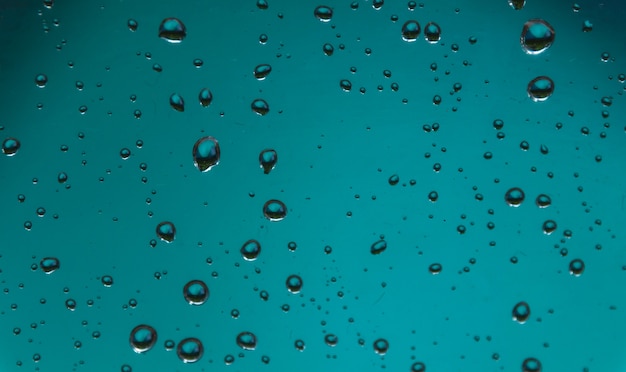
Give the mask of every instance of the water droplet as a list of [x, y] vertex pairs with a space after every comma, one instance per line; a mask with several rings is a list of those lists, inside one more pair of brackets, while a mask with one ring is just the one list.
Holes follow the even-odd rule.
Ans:
[[261, 251], [261, 244], [257, 240], [251, 239], [243, 244], [240, 250], [243, 258], [247, 261], [253, 261], [257, 259]]
[[580, 276], [583, 272], [585, 268], [585, 265], [583, 260], [579, 259], [574, 259], [570, 262], [569, 266], [569, 270], [570, 274], [576, 276]]
[[430, 22], [424, 26], [424, 34], [426, 41], [427, 41], [432, 44], [436, 43], [440, 40], [441, 36], [441, 29], [439, 25], [433, 22]]
[[431, 273], [431, 274], [435, 275], [439, 274], [442, 270], [442, 265], [438, 263], [434, 263], [429, 266], [429, 270]]
[[376, 255], [381, 253], [386, 250], [387, 246], [386, 240], [380, 240], [372, 244], [370, 250], [371, 254]]
[[508, 2], [511, 7], [516, 10], [521, 10], [524, 6], [526, 4], [526, 0], [509, 0]]
[[169, 97], [170, 106], [177, 111], [182, 112], [184, 111], [184, 101], [183, 97], [176, 93], [174, 93]]
[[109, 275], [106, 275], [101, 278], [101, 280], [102, 284], [106, 287], [110, 287], [112, 286], [114, 282], [113, 277]]
[[54, 3], [54, 1], [52, 0], [43, 0], [43, 4], [46, 8], [51, 9]]
[[171, 43], [180, 43], [186, 36], [186, 27], [179, 19], [175, 18], [166, 18], [160, 23], [159, 29], [158, 36], [163, 39]]
[[414, 20], [409, 20], [404, 23], [402, 27], [402, 32], [401, 30], [403, 40], [407, 41], [408, 42], [414, 42], [420, 34], [421, 28], [418, 22]]
[[411, 372], [424, 372], [426, 371], [426, 367], [424, 363], [422, 362], [415, 362], [411, 367]]
[[388, 183], [393, 186], [397, 185], [399, 181], [399, 176], [397, 174], [393, 174], [395, 175], [390, 176], [388, 180]]
[[173, 223], [169, 222], [170, 221], [166, 221], [158, 224], [156, 228], [156, 233], [159, 238], [163, 241], [170, 243], [175, 239], [176, 229]]
[[255, 78], [259, 80], [263, 80], [269, 75], [272, 70], [272, 69], [271, 65], [267, 64], [260, 64], [256, 66], [254, 70], [254, 74]]
[[539, 76], [534, 79], [528, 83], [527, 91], [528, 95], [532, 100], [536, 102], [543, 101], [547, 100], [552, 94], [554, 90], [554, 83], [552, 79], [546, 76]]
[[263, 10], [268, 9], [269, 5], [267, 1], [265, 0], [257, 0], [257, 2], [256, 4], [258, 8]]
[[522, 366], [522, 372], [541, 372], [542, 370], [541, 362], [538, 359], [534, 358], [527, 358], [523, 361]]
[[381, 9], [384, 4], [384, 0], [373, 0], [372, 3], [372, 7], [377, 10]]
[[300, 276], [296, 275], [291, 275], [286, 279], [286, 284], [288, 291], [294, 294], [295, 294], [299, 293], [303, 285], [303, 282]]
[[314, 16], [318, 19], [323, 22], [328, 22], [332, 19], [333, 12], [331, 8], [327, 6], [320, 5], [314, 9]]
[[431, 191], [428, 195], [428, 199], [432, 202], [436, 202], [438, 198], [438, 193], [435, 191]]
[[380, 339], [375, 340], [373, 344], [374, 349], [375, 353], [379, 354], [380, 355], [385, 355], [389, 348], [389, 344], [387, 340], [383, 338], [378, 338]]
[[253, 333], [249, 332], [242, 332], [238, 334], [236, 338], [236, 342], [238, 346], [245, 350], [254, 350], [256, 347], [257, 343], [257, 339], [255, 335]]
[[132, 372], [132, 367], [129, 365], [127, 364], [125, 364], [121, 366], [121, 372]]
[[593, 27], [593, 25], [589, 20], [585, 20], [583, 23], [582, 27], [582, 31], [584, 32], [588, 32], [592, 31]]
[[209, 290], [207, 286], [203, 281], [199, 280], [191, 280], [184, 286], [183, 290], [183, 294], [186, 301], [191, 305], [201, 305], [205, 303], [209, 296]]
[[531, 312], [530, 309], [529, 305], [525, 302], [521, 302], [517, 303], [514, 307], [512, 312], [513, 320], [519, 322], [520, 324], [524, 324], [529, 317]]
[[177, 349], [177, 355], [182, 362], [187, 363], [192, 363], [196, 362], [201, 359], [204, 351], [203, 344], [199, 339], [195, 338], [185, 338], [179, 342]]
[[268, 104], [265, 100], [261, 99], [256, 99], [251, 103], [251, 107], [254, 112], [262, 116], [267, 114], [268, 113], [270, 109]]
[[215, 166], [219, 164], [220, 156], [221, 153], [219, 144], [217, 140], [210, 136], [206, 136], [197, 140], [194, 145], [192, 152], [195, 167], [202, 172], [206, 172]]
[[120, 151], [120, 157], [125, 160], [129, 158], [131, 154], [131, 151], [127, 148], [122, 148]]
[[273, 170], [276, 164], [278, 159], [276, 150], [271, 149], [266, 149], [260, 152], [259, 159], [260, 167], [262, 168], [265, 174], [269, 174], [271, 170]]
[[65, 305], [68, 310], [73, 311], [75, 310], [76, 306], [77, 305], [75, 300], [71, 299], [67, 299], [65, 302]]
[[557, 224], [555, 221], [551, 220], [548, 220], [544, 222], [542, 226], [543, 232], [547, 235], [549, 235], [554, 232], [557, 228]]
[[211, 103], [213, 99], [213, 96], [211, 91], [207, 88], [203, 88], [200, 92], [198, 96], [198, 97], [200, 104], [204, 107], [208, 107]]
[[325, 55], [330, 56], [332, 55], [334, 51], [334, 47], [329, 43], [325, 43], [323, 46], [323, 51]]
[[68, 175], [64, 172], [60, 172], [57, 177], [57, 179], [58, 183], [62, 184], [66, 182], [68, 179]]
[[525, 53], [533, 55], [541, 53], [551, 46], [555, 38], [555, 32], [551, 25], [541, 19], [533, 19], [525, 22], [521, 35], [521, 40], [520, 38], [521, 45]]
[[525, 195], [522, 189], [517, 187], [514, 187], [510, 189], [505, 193], [505, 202], [510, 206], [515, 207], [519, 207], [524, 200], [525, 196]]
[[338, 338], [336, 335], [332, 334], [326, 334], [324, 338], [325, 343], [329, 346], [332, 347], [336, 346], [338, 342]]
[[46, 86], [48, 79], [46, 75], [44, 74], [37, 74], [35, 78], [35, 82], [38, 87], [43, 88]]
[[9, 137], [4, 140], [2, 144], [2, 153], [8, 156], [14, 156], [20, 148], [21, 144], [19, 140], [15, 138], [11, 137]]
[[551, 205], [551, 197], [545, 194], [541, 194], [537, 196], [536, 201], [536, 205], [540, 208], [545, 208]]
[[157, 334], [156, 330], [152, 327], [148, 325], [143, 324], [137, 326], [131, 331], [129, 340], [131, 348], [137, 353], [143, 353], [149, 351], [153, 346], [156, 342], [157, 338]]
[[129, 30], [134, 32], [137, 30], [138, 26], [138, 22], [134, 19], [128, 19], [127, 24]]
[[40, 266], [43, 272], [47, 274], [51, 274], [52, 273], [60, 268], [60, 262], [58, 258], [54, 257], [45, 257], [47, 258], [43, 258], [40, 262]]
[[197, 58], [193, 60], [193, 64], [196, 68], [200, 68], [204, 63], [202, 59]]
[[299, 339], [294, 342], [294, 344], [295, 348], [299, 351], [304, 351], [305, 347], [305, 342], [302, 340]]
[[279, 200], [273, 199], [266, 202], [263, 207], [263, 213], [265, 217], [271, 221], [279, 221], [285, 218], [287, 212], [287, 208], [285, 204]]

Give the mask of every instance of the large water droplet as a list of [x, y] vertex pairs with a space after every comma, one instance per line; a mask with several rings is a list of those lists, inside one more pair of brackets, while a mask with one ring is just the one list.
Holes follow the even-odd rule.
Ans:
[[245, 350], [254, 350], [256, 347], [257, 343], [257, 339], [255, 335], [253, 333], [249, 332], [242, 332], [238, 334], [236, 338], [236, 342], [238, 346]]
[[148, 325], [143, 324], [137, 326], [131, 331], [129, 341], [131, 346], [136, 353], [143, 353], [149, 351], [153, 346], [156, 342], [157, 338], [157, 334], [156, 330], [152, 327]]
[[184, 286], [183, 290], [183, 294], [186, 301], [191, 305], [201, 305], [205, 303], [209, 296], [209, 290], [207, 286], [203, 281], [199, 280], [191, 280]]
[[219, 164], [220, 156], [220, 147], [218, 141], [214, 138], [210, 136], [199, 138], [195, 143], [192, 152], [195, 167], [202, 172], [207, 172], [213, 167]]
[[525, 302], [521, 302], [517, 303], [514, 307], [512, 312], [513, 320], [518, 322], [521, 324], [525, 323], [528, 318], [530, 315], [530, 309], [529, 305]]
[[583, 260], [579, 259], [575, 259], [570, 262], [569, 266], [569, 270], [570, 274], [576, 276], [580, 276], [583, 272], [585, 268], [585, 265]]
[[273, 199], [266, 202], [263, 207], [263, 215], [271, 221], [279, 221], [285, 218], [287, 212], [287, 208], [285, 204], [279, 200]]
[[251, 103], [251, 107], [254, 112], [262, 116], [267, 114], [268, 113], [270, 109], [268, 104], [265, 100], [261, 99], [256, 99]]
[[15, 138], [9, 137], [4, 140], [2, 144], [2, 153], [8, 156], [12, 156], [16, 154], [19, 149], [21, 145], [20, 141], [19, 140]]
[[291, 275], [286, 279], [286, 284], [288, 291], [295, 294], [299, 293], [303, 285], [303, 281], [300, 276], [296, 275]]
[[184, 101], [183, 97], [176, 93], [174, 93], [169, 97], [170, 106], [177, 111], [182, 112], [184, 111]]
[[323, 22], [329, 22], [332, 18], [333, 12], [331, 8], [327, 6], [320, 5], [314, 9], [314, 16]]
[[554, 91], [554, 83], [552, 79], [546, 76], [540, 76], [535, 78], [528, 83], [527, 90], [527, 94], [533, 101], [537, 102], [546, 100], [551, 96]]
[[541, 19], [533, 19], [525, 22], [521, 35], [520, 43], [525, 53], [533, 55], [541, 53], [551, 46], [555, 38], [555, 32], [551, 25]]
[[276, 150], [271, 149], [266, 149], [260, 152], [259, 159], [260, 167], [262, 168], [265, 174], [269, 174], [271, 170], [273, 170], [276, 164], [278, 159]]
[[414, 20], [409, 20], [404, 23], [402, 27], [402, 39], [408, 42], [414, 42], [420, 34], [421, 28], [418, 22]]
[[551, 220], [548, 220], [544, 222], [542, 226], [543, 232], [547, 235], [549, 235], [554, 232], [557, 228], [557, 224], [555, 221]]
[[182, 362], [187, 363], [192, 363], [196, 362], [201, 359], [204, 350], [202, 342], [196, 338], [187, 338], [180, 341], [177, 348], [177, 355]]
[[526, 2], [526, 0], [508, 0], [509, 5], [514, 9], [517, 10], [521, 10], [524, 6]]
[[326, 334], [324, 338], [325, 343], [329, 346], [332, 347], [336, 346], [338, 342], [338, 338], [336, 335], [332, 334]]
[[510, 189], [505, 193], [505, 200], [508, 205], [514, 207], [519, 207], [524, 200], [525, 196], [525, 195], [522, 189], [517, 187], [514, 187]]
[[164, 222], [159, 223], [156, 228], [156, 233], [159, 238], [164, 241], [168, 243], [170, 243], [175, 239], [176, 229], [173, 223], [172, 223], [168, 221], [164, 221]]
[[259, 80], [263, 80], [269, 75], [272, 70], [272, 69], [271, 65], [267, 64], [260, 64], [256, 66], [254, 70], [254, 74], [255, 78]]
[[43, 258], [40, 262], [40, 266], [43, 271], [47, 274], [51, 274], [52, 273], [60, 268], [60, 261], [55, 257], [45, 257], [47, 258]]
[[378, 338], [380, 339], [375, 340], [373, 344], [374, 349], [375, 353], [379, 354], [380, 355], [385, 355], [389, 348], [389, 343], [386, 339], [382, 338]]
[[430, 22], [424, 26], [424, 35], [426, 40], [430, 43], [436, 43], [440, 40], [441, 36], [441, 29], [439, 25], [433, 22]]
[[186, 27], [179, 19], [171, 17], [173, 18], [167, 18], [162, 21], [159, 27], [159, 31], [158, 36], [163, 39], [171, 43], [180, 43], [186, 36]]
[[213, 97], [212, 92], [207, 88], [203, 88], [200, 92], [198, 96], [199, 101], [200, 103], [203, 107], [207, 107], [212, 103]]
[[248, 261], [253, 261], [257, 259], [261, 251], [261, 244], [257, 240], [251, 239], [243, 244], [240, 250], [243, 258]]

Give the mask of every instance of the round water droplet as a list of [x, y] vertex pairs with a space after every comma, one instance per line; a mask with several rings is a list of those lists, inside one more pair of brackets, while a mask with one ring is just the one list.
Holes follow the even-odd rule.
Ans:
[[196, 362], [201, 359], [204, 351], [203, 344], [199, 339], [195, 338], [187, 338], [180, 341], [177, 348], [177, 355], [182, 362], [187, 363], [192, 363]]
[[387, 246], [386, 240], [380, 240], [372, 244], [370, 250], [371, 254], [376, 255], [381, 253], [386, 250]]
[[325, 343], [329, 346], [332, 347], [336, 346], [338, 342], [338, 338], [336, 335], [332, 334], [326, 334], [324, 338]]
[[203, 64], [204, 63], [202, 59], [197, 58], [193, 60], [193, 64], [196, 68], [200, 68]]
[[295, 294], [299, 293], [303, 285], [303, 282], [300, 276], [296, 275], [291, 275], [286, 279], [286, 284], [288, 291]]
[[435, 275], [439, 274], [442, 270], [442, 265], [438, 263], [434, 263], [429, 266], [429, 270], [431, 273], [431, 274]]
[[352, 85], [350, 81], [346, 79], [342, 79], [341, 81], [340, 79], [340, 86], [343, 91], [348, 92], [352, 89]]
[[268, 9], [269, 5], [267, 1], [265, 0], [257, 0], [257, 2], [256, 4], [258, 8], [263, 10]]
[[508, 2], [511, 7], [516, 10], [521, 10], [524, 6], [526, 2], [526, 0], [509, 0]]
[[334, 51], [334, 47], [329, 43], [325, 43], [323, 46], [323, 51], [325, 55], [330, 56], [332, 55]]
[[271, 65], [267, 64], [260, 64], [256, 66], [254, 70], [254, 74], [255, 78], [259, 80], [263, 80], [271, 73], [272, 69]]
[[529, 305], [525, 302], [521, 302], [517, 303], [514, 307], [512, 312], [513, 320], [518, 322], [521, 324], [525, 323], [528, 318], [529, 318], [530, 314], [530, 309]]
[[266, 149], [260, 152], [259, 159], [260, 167], [262, 168], [265, 174], [269, 174], [271, 170], [273, 170], [278, 160], [276, 151], [272, 149]]
[[68, 299], [65, 301], [65, 305], [68, 310], [73, 311], [75, 310], [76, 306], [76, 301], [72, 299]]
[[542, 227], [543, 231], [546, 235], [549, 235], [554, 232], [557, 228], [557, 224], [555, 221], [551, 220], [548, 220], [544, 222]]
[[126, 148], [122, 148], [120, 151], [120, 157], [125, 160], [129, 158], [131, 154], [131, 153], [130, 149]]
[[203, 88], [200, 92], [198, 96], [199, 101], [200, 103], [203, 107], [207, 107], [211, 104], [213, 97], [212, 92], [207, 88]]
[[427, 41], [432, 44], [436, 43], [440, 40], [441, 36], [441, 29], [439, 25], [433, 22], [430, 22], [424, 26], [424, 34], [426, 41]]
[[525, 53], [533, 55], [541, 53], [551, 46], [555, 38], [555, 32], [551, 25], [541, 19], [532, 19], [525, 23], [521, 34], [520, 43]]
[[303, 351], [305, 348], [305, 342], [302, 340], [299, 339], [294, 342], [294, 344], [295, 348], [299, 351]]
[[68, 179], [68, 175], [64, 172], [60, 172], [57, 177], [57, 179], [58, 183], [62, 184], [66, 182]]
[[411, 372], [424, 372], [426, 371], [426, 367], [424, 363], [422, 362], [415, 362], [411, 367]]
[[37, 74], [35, 78], [35, 82], [38, 87], [42, 88], [46, 86], [48, 79], [46, 75], [44, 74]]
[[395, 175], [390, 176], [388, 180], [388, 183], [393, 186], [397, 185], [399, 181], [400, 180], [398, 175], [397, 174], [393, 174]]
[[170, 221], [166, 221], [158, 224], [156, 228], [156, 233], [159, 238], [163, 241], [170, 243], [175, 239], [176, 229], [173, 223], [169, 222]]
[[268, 113], [270, 109], [268, 104], [265, 100], [261, 99], [255, 99], [251, 104], [252, 111], [262, 116], [267, 114]]
[[184, 111], [184, 101], [183, 97], [176, 93], [174, 93], [169, 97], [170, 106], [177, 111], [182, 112]]
[[420, 33], [421, 29], [421, 28], [418, 22], [414, 20], [409, 20], [404, 23], [402, 27], [402, 32], [401, 30], [403, 40], [407, 41], [408, 42], [414, 42], [418, 37]]
[[428, 195], [428, 199], [432, 202], [436, 202], [438, 199], [438, 193], [435, 191], [431, 191]]
[[585, 268], [585, 265], [583, 260], [579, 259], [575, 259], [570, 262], [569, 266], [569, 270], [570, 274], [576, 276], [580, 276], [583, 272]]
[[129, 340], [131, 348], [137, 353], [143, 353], [149, 351], [153, 346], [156, 342], [157, 338], [157, 334], [156, 330], [152, 327], [148, 325], [143, 324], [137, 326], [131, 331]]
[[201, 305], [205, 303], [209, 296], [209, 290], [207, 286], [203, 281], [199, 280], [191, 280], [184, 286], [183, 290], [183, 294], [186, 301], [191, 305]]
[[101, 280], [102, 284], [106, 287], [110, 287], [112, 286], [114, 282], [113, 277], [109, 275], [106, 275], [101, 278]]
[[332, 18], [333, 12], [331, 8], [327, 6], [320, 5], [314, 9], [314, 16], [318, 19], [323, 22], [329, 22]]
[[380, 339], [375, 340], [373, 344], [374, 349], [375, 353], [379, 354], [380, 355], [385, 355], [389, 348], [389, 344], [387, 340], [383, 338], [378, 338]]
[[253, 261], [257, 259], [261, 251], [261, 244], [257, 240], [251, 239], [243, 244], [240, 250], [243, 258], [248, 261]]
[[218, 141], [214, 138], [210, 136], [199, 138], [195, 143], [192, 152], [195, 167], [202, 172], [207, 172], [213, 167], [219, 164], [220, 156], [220, 147]]
[[167, 18], [162, 21], [159, 28], [158, 36], [163, 39], [171, 43], [180, 43], [186, 36], [186, 27], [179, 19], [171, 17], [173, 18]]
[[2, 153], [8, 156], [14, 156], [20, 148], [21, 144], [19, 140], [15, 138], [9, 137], [4, 140], [2, 144]]
[[265, 217], [271, 221], [279, 221], [285, 218], [287, 212], [287, 208], [285, 204], [279, 200], [273, 199], [266, 202], [263, 207], [263, 213]]
[[522, 189], [517, 187], [514, 187], [510, 189], [505, 193], [505, 202], [510, 206], [515, 207], [519, 207], [524, 200], [525, 196], [525, 195]]
[[536, 201], [536, 205], [540, 208], [545, 208], [551, 205], [551, 197], [545, 194], [541, 194], [537, 196]]
[[254, 350], [256, 347], [257, 343], [257, 339], [255, 335], [253, 333], [249, 332], [242, 332], [238, 334], [236, 338], [236, 342], [238, 346], [245, 350]]
[[542, 370], [541, 362], [537, 359], [535, 358], [526, 358], [522, 363], [522, 372], [541, 372]]
[[372, 7], [377, 10], [381, 9], [384, 4], [384, 0], [373, 0], [372, 3]]
[[137, 30], [138, 26], [138, 22], [134, 19], [128, 19], [127, 24], [129, 30], [133, 31], [133, 32]]
[[60, 261], [55, 257], [45, 257], [47, 258], [43, 258], [40, 262], [40, 266], [43, 272], [47, 274], [51, 274], [52, 273], [60, 268]]

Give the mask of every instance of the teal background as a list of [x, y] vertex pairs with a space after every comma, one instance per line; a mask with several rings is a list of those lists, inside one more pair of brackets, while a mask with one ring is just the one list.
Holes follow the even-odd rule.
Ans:
[[[409, 371], [415, 361], [425, 362], [428, 371], [521, 371], [524, 358], [538, 357], [545, 371], [626, 371], [626, 258], [625, 241], [626, 107], [619, 75], [626, 73], [625, 7], [620, 1], [580, 1], [581, 11], [573, 12], [571, 2], [530, 0], [517, 12], [504, 1], [425, 1], [412, 12], [405, 1], [386, 1], [379, 11], [363, 0], [354, 11], [349, 0], [325, 2], [270, 0], [268, 10], [260, 10], [254, 1], [56, 1], [48, 10], [41, 1], [4, 1], [0, 1], [0, 140], [15, 136], [22, 144], [15, 157], [0, 156], [0, 371], [119, 371], [125, 363], [135, 371], [317, 371], [372, 370]], [[526, 20], [543, 18], [556, 29], [555, 44], [539, 55], [524, 54], [519, 35]], [[215, 136], [221, 147], [221, 162], [205, 174], [194, 168], [191, 152], [196, 139]], [[400, 31], [404, 21], [438, 22], [443, 34], [438, 44], [402, 41]], [[163, 343], [196, 336], [204, 344], [204, 356], [195, 364], [184, 364]], [[158, 332], [157, 344], [145, 354], [136, 354], [129, 345], [129, 332], [139, 324], [151, 324]], [[187, 37], [178, 45], [158, 39], [158, 25], [166, 17], [178, 17], [187, 27]], [[552, 77], [556, 91], [546, 102], [533, 102], [526, 94], [526, 84], [540, 74]], [[191, 306], [184, 299], [181, 289], [192, 279], [204, 280], [211, 293], [205, 305]], [[149, 246], [158, 222], [173, 221], [177, 230], [175, 242]], [[289, 207], [285, 220], [270, 222], [262, 214], [263, 203], [278, 198]], [[259, 153], [268, 147], [278, 151], [278, 164], [267, 176], [259, 166]], [[257, 239], [263, 248], [257, 261], [244, 261], [239, 250], [248, 239]], [[518, 209], [506, 205], [503, 194], [511, 187], [522, 187], [527, 198]], [[30, 268], [44, 257], [58, 257], [62, 267], [49, 275]], [[525, 325], [512, 321], [512, 308], [520, 301], [527, 301], [532, 311]], [[257, 350], [242, 350], [234, 341], [244, 330], [257, 335]], [[312, 15], [319, 4], [333, 7], [332, 21], [323, 24]], [[305, 283], [298, 295], [288, 292], [284, 281], [294, 273]], [[263, 117], [249, 108], [257, 97], [267, 101], [271, 110]], [[579, 278], [569, 274], [569, 261], [582, 258], [586, 269]], [[273, 71], [261, 82], [253, 77], [255, 65], [268, 63]], [[172, 92], [185, 98], [185, 112], [178, 112], [168, 105]], [[210, 107], [201, 107], [197, 94], [206, 86], [214, 95]], [[372, 344], [380, 337], [390, 342], [386, 356], [376, 355]], [[540, 210], [533, 202], [540, 193], [551, 195], [552, 206]], [[540, 226], [550, 218], [559, 224], [554, 234], [544, 235]], [[386, 251], [372, 256], [369, 247], [384, 235]], [[45, 88], [36, 87], [34, 79], [41, 72], [49, 77]], [[338, 344], [331, 348], [323, 342], [326, 333], [338, 336]], [[501, 141], [492, 123], [496, 118], [505, 122]], [[440, 262], [442, 273], [432, 276], [427, 267]], [[440, 123], [439, 131], [424, 132], [423, 124]], [[338, 83], [350, 79], [353, 90], [344, 93]], [[330, 58], [321, 49], [326, 42], [336, 47]], [[69, 297], [78, 303], [74, 312], [64, 308]], [[105, 274], [115, 279], [111, 288], [100, 283]], [[594, 23], [592, 32], [581, 32], [585, 19]], [[125, 146], [133, 152], [126, 161], [118, 154]], [[136, 33], [127, 28], [129, 17], [138, 21]], [[66, 184], [56, 182], [60, 171], [69, 175]], [[440, 197], [434, 204], [426, 196], [435, 189]], [[307, 344], [301, 353], [293, 344], [298, 338]], [[396, 173], [401, 181], [392, 187], [387, 180]], [[604, 108], [599, 100], [612, 96], [612, 105]], [[518, 148], [523, 139], [531, 143], [528, 152]], [[227, 354], [236, 357], [232, 365], [223, 363]], [[433, 95], [441, 95], [441, 105], [432, 105]], [[262, 289], [270, 293], [267, 302], [259, 298]], [[269, 36], [266, 45], [258, 43], [261, 33]], [[610, 61], [601, 62], [601, 53], [610, 52]], [[550, 149], [546, 156], [538, 150], [543, 143]], [[290, 240], [298, 244], [293, 253], [287, 247]], [[463, 89], [451, 95], [457, 81]]]

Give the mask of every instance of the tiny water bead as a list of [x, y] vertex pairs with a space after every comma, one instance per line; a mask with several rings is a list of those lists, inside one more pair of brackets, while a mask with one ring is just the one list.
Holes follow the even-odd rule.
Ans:
[[8, 156], [13, 156], [17, 153], [21, 146], [21, 144], [19, 140], [10, 136], [3, 141], [2, 146], [2, 153]]
[[522, 189], [517, 187], [513, 187], [506, 192], [504, 198], [506, 203], [510, 206], [515, 207], [519, 207], [524, 200], [525, 199], [525, 195]]
[[44, 74], [37, 74], [35, 78], [35, 83], [38, 87], [43, 88], [46, 86], [48, 79], [48, 77]]
[[165, 18], [161, 23], [159, 27], [158, 36], [163, 39], [171, 43], [180, 43], [186, 36], [186, 28], [184, 24], [179, 19], [171, 17], [172, 18]]
[[314, 10], [314, 16], [319, 20], [323, 22], [329, 22], [332, 18], [333, 14], [333, 10], [329, 7], [324, 5], [319, 5], [321, 6], [317, 6]]
[[43, 272], [47, 274], [51, 274], [52, 273], [60, 268], [60, 262], [58, 258], [54, 257], [45, 257], [47, 258], [43, 258], [40, 262], [40, 266]]
[[295, 294], [299, 293], [303, 285], [303, 282], [300, 276], [296, 275], [291, 275], [286, 279], [286, 284], [288, 291], [294, 294]]
[[254, 239], [250, 239], [243, 244], [240, 250], [242, 257], [247, 261], [253, 261], [257, 259], [261, 251], [261, 245], [258, 241]]
[[176, 93], [171, 94], [171, 95], [169, 99], [170, 106], [175, 110], [180, 112], [184, 112], [184, 105], [185, 105], [183, 97]]
[[254, 77], [258, 80], [263, 80], [271, 73], [272, 69], [271, 65], [267, 64], [260, 64], [255, 67], [253, 74], [254, 72]]
[[583, 272], [585, 268], [585, 265], [583, 260], [579, 259], [574, 259], [570, 262], [569, 266], [569, 270], [570, 274], [576, 276], [580, 276]]
[[252, 111], [262, 116], [266, 115], [269, 111], [270, 110], [269, 105], [265, 100], [261, 99], [256, 99], [252, 101], [251, 106]]
[[156, 228], [156, 232], [157, 236], [163, 241], [170, 243], [174, 241], [176, 233], [176, 229], [173, 223], [168, 221], [165, 221], [158, 224]]
[[193, 147], [192, 154], [195, 167], [202, 172], [207, 172], [215, 166], [219, 164], [221, 151], [218, 141], [213, 137], [209, 136], [205, 136], [196, 141]]
[[524, 24], [520, 40], [521, 46], [525, 53], [532, 55], [541, 53], [550, 47], [554, 41], [555, 37], [555, 32], [551, 25], [542, 19], [531, 19]]
[[256, 337], [253, 333], [246, 331], [238, 334], [236, 338], [236, 344], [240, 347], [245, 350], [253, 350], [256, 348], [257, 344], [257, 339]]
[[418, 22], [414, 20], [409, 20], [404, 23], [401, 30], [402, 37], [404, 41], [410, 42], [414, 42], [418, 37], [420, 33], [421, 28]]
[[193, 338], [186, 338], [180, 341], [177, 348], [177, 355], [182, 362], [186, 363], [192, 363], [196, 362], [202, 358], [204, 352], [204, 348], [202, 343], [199, 339], [191, 337]]
[[532, 358], [526, 358], [522, 363], [522, 372], [540, 372], [542, 371], [542, 367], [541, 363], [538, 359], [534, 358], [530, 357]]
[[273, 170], [276, 165], [278, 159], [277, 152], [272, 149], [266, 149], [260, 152], [259, 159], [260, 166], [263, 170], [264, 174], [269, 174]]
[[538, 102], [547, 100], [554, 92], [554, 82], [550, 77], [546, 76], [540, 76], [535, 78], [528, 83], [527, 90], [527, 94], [533, 101]]
[[381, 355], [385, 355], [387, 352], [389, 348], [389, 343], [386, 339], [382, 338], [378, 338], [380, 339], [375, 340], [373, 344], [374, 349], [375, 353]]
[[441, 36], [441, 29], [439, 25], [433, 22], [430, 22], [424, 26], [424, 36], [427, 42], [431, 43], [432, 44], [436, 43], [440, 40]]
[[132, 19], [128, 19], [127, 24], [128, 27], [130, 31], [134, 32], [137, 30], [138, 26], [138, 22], [134, 19], [130, 18]]
[[205, 303], [209, 296], [209, 290], [207, 285], [203, 281], [199, 280], [190, 280], [183, 288], [183, 295], [186, 301], [191, 305], [201, 305]]
[[387, 246], [387, 242], [386, 241], [381, 239], [371, 245], [370, 250], [371, 254], [376, 255], [380, 254], [381, 253], [386, 250]]
[[512, 311], [512, 316], [514, 321], [516, 321], [521, 324], [524, 324], [529, 317], [530, 315], [530, 307], [527, 303], [522, 301], [522, 302], [517, 303], [514, 307]]
[[287, 214], [287, 208], [285, 204], [281, 201], [276, 199], [273, 199], [266, 202], [263, 207], [263, 213], [265, 217], [271, 221], [279, 221], [285, 218]]
[[131, 348], [137, 353], [143, 353], [149, 351], [157, 341], [157, 333], [155, 329], [149, 325], [141, 324], [132, 329], [129, 340]]
[[199, 93], [198, 98], [199, 101], [202, 107], [207, 107], [211, 104], [213, 99], [213, 95], [211, 91], [207, 88], [203, 88]]

